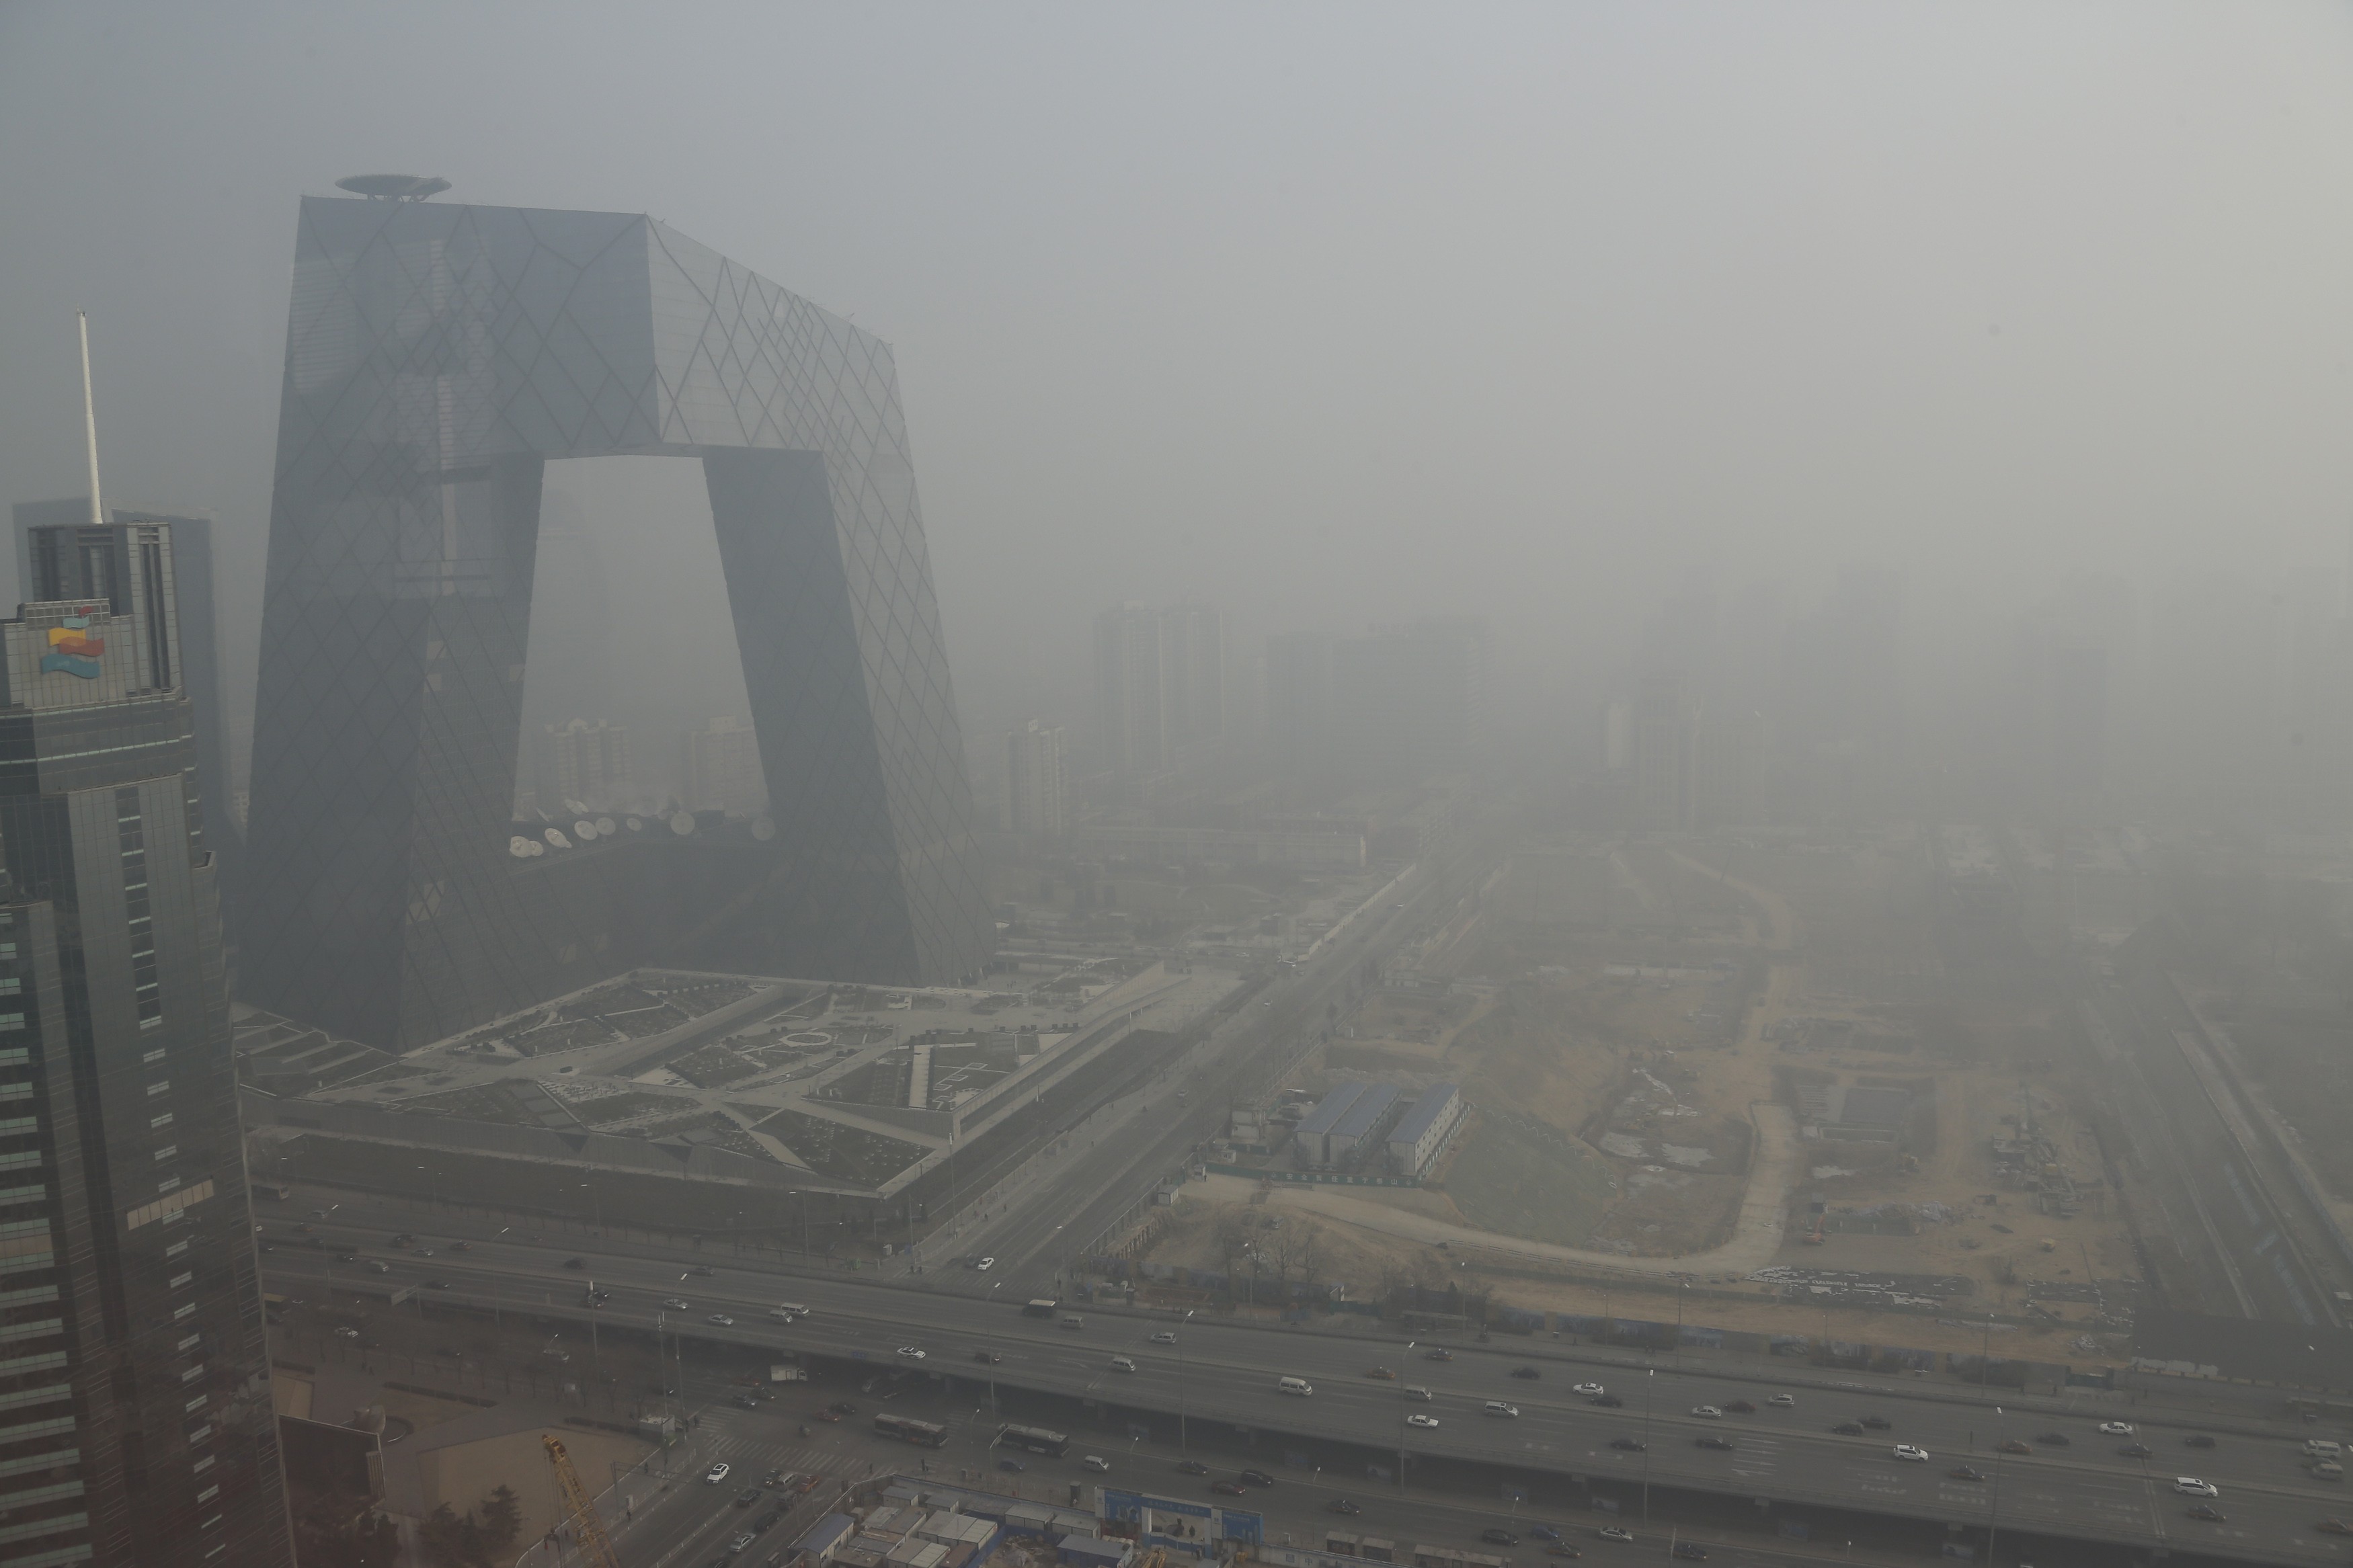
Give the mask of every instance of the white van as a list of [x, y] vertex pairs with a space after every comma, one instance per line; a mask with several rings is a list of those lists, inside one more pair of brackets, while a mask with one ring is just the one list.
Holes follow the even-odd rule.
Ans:
[[809, 1314], [809, 1309], [803, 1305], [786, 1302], [779, 1304], [770, 1310], [767, 1315], [771, 1320], [788, 1323]]
[[1060, 1317], [1059, 1326], [1065, 1331], [1082, 1331], [1083, 1327], [1083, 1319], [1082, 1315], [1073, 1313], [1066, 1313]]
[[2337, 1441], [2320, 1438], [2314, 1438], [2304, 1441], [2302, 1451], [2307, 1458], [2340, 1458], [2342, 1452], [2341, 1445]]
[[2344, 1467], [2337, 1459], [2320, 1458], [2312, 1465], [2310, 1473], [2316, 1479], [2330, 1480], [2341, 1479], [2344, 1475]]
[[1426, 1387], [1416, 1385], [1404, 1385], [1401, 1391], [1404, 1397], [1409, 1400], [1423, 1402], [1430, 1402], [1433, 1397], [1431, 1391]]
[[1516, 1418], [1520, 1413], [1516, 1406], [1507, 1402], [1491, 1400], [1484, 1403], [1483, 1410], [1486, 1415]]
[[1278, 1390], [1284, 1394], [1303, 1396], [1312, 1395], [1313, 1388], [1309, 1381], [1294, 1376], [1282, 1376], [1278, 1382]]

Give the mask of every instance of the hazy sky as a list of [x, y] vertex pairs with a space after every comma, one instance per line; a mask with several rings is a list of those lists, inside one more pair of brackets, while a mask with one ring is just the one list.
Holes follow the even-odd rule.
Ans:
[[947, 630], [968, 720], [990, 726], [1071, 688], [1088, 617], [1118, 597], [1212, 596], [1253, 629], [1484, 609], [1523, 652], [1569, 657], [1611, 637], [1682, 566], [1706, 560], [1804, 586], [1859, 556], [1899, 565], [1924, 592], [1987, 586], [2022, 599], [2063, 570], [2097, 564], [2159, 583], [2230, 560], [2263, 574], [2339, 564], [2353, 493], [2353, 18], [2343, 5], [1967, 4], [1057, 5], [6, 4], [0, 4], [0, 480], [10, 501], [81, 488], [72, 310], [92, 310], [109, 491], [126, 502], [212, 508], [222, 518], [247, 668], [266, 519], [296, 198], [363, 170], [443, 174], [456, 201], [648, 211], [895, 343]]

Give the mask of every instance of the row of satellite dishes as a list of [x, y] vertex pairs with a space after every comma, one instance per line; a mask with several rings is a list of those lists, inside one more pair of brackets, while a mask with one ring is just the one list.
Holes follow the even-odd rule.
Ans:
[[[607, 815], [592, 819], [583, 816], [573, 823], [569, 837], [560, 826], [547, 826], [537, 837], [517, 834], [511, 837], [509, 850], [513, 858], [526, 858], [543, 856], [551, 849], [561, 850], [623, 833], [642, 833], [647, 820], [633, 815], [617, 821]], [[698, 830], [697, 819], [691, 812], [680, 811], [662, 820], [676, 837], [689, 837]], [[768, 816], [755, 818], [750, 829], [754, 839], [765, 842], [775, 837], [776, 826]]]

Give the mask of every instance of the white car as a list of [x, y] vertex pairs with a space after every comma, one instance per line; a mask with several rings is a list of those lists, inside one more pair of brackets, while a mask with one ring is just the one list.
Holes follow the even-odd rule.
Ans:
[[723, 1313], [713, 1313], [707, 1317], [706, 1321], [712, 1325], [720, 1326], [733, 1326], [734, 1321], [732, 1316]]
[[2098, 1430], [2101, 1434], [2110, 1436], [2133, 1436], [2136, 1430], [2133, 1425], [2119, 1421], [2110, 1421], [2100, 1424]]
[[667, 1310], [683, 1311], [691, 1309], [691, 1303], [681, 1299], [671, 1298], [663, 1300], [662, 1306]]
[[706, 1472], [704, 1479], [705, 1484], [717, 1485], [725, 1481], [731, 1472], [731, 1467], [726, 1461], [720, 1461], [712, 1465]]
[[926, 1352], [920, 1348], [910, 1346], [902, 1346], [897, 1348], [895, 1353], [899, 1358], [913, 1361], [921, 1361], [926, 1359]]
[[1133, 1359], [1123, 1355], [1115, 1355], [1109, 1359], [1112, 1370], [1127, 1373], [1136, 1373], [1138, 1369]]
[[1507, 1418], [1517, 1418], [1520, 1413], [1517, 1406], [1507, 1402], [1498, 1401], [1487, 1401], [1483, 1407], [1484, 1414], [1489, 1415]]
[[975, 1266], [976, 1270], [985, 1272], [993, 1269], [997, 1260], [993, 1256], [985, 1256], [978, 1259]]
[[1894, 1447], [1893, 1453], [1897, 1459], [1914, 1462], [1926, 1462], [1932, 1458], [1928, 1451], [1915, 1446], [1907, 1444], [1901, 1444]]
[[1794, 1406], [1796, 1403], [1794, 1395], [1787, 1394], [1778, 1394], [1770, 1397], [1768, 1404], [1772, 1405], [1788, 1407]]
[[1696, 1417], [1711, 1419], [1721, 1419], [1724, 1412], [1717, 1406], [1704, 1405], [1692, 1408], [1691, 1415]]
[[1632, 1543], [1636, 1538], [1630, 1531], [1622, 1526], [1602, 1526], [1598, 1531], [1600, 1539], [1625, 1543]]
[[1082, 1458], [1081, 1462], [1083, 1468], [1098, 1473], [1108, 1473], [1112, 1468], [1109, 1460], [1099, 1456], [1089, 1455]]
[[1177, 1334], [1171, 1331], [1161, 1331], [1151, 1335], [1151, 1342], [1157, 1344], [1171, 1345], [1177, 1343]]
[[2191, 1477], [2181, 1477], [2175, 1479], [2173, 1489], [2178, 1494], [2197, 1496], [2206, 1498], [2219, 1498], [2219, 1489], [2213, 1484], [2201, 1479]]
[[1406, 1418], [1407, 1425], [1417, 1428], [1434, 1429], [1440, 1426], [1439, 1420], [1431, 1416], [1417, 1413], [1408, 1415]]
[[1607, 1391], [1602, 1384], [1595, 1382], [1577, 1383], [1572, 1386], [1571, 1392], [1576, 1394], [1588, 1396], [1599, 1396]]

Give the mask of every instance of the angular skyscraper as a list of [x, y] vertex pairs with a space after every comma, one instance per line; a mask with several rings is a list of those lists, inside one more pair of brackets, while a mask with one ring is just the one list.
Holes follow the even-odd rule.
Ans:
[[0, 637], [0, 1096], [15, 1103], [0, 1124], [0, 1338], [1, 1563], [201, 1568], [291, 1563], [231, 1060], [215, 858], [206, 847], [170, 526], [137, 521], [118, 527], [34, 529], [28, 600]]
[[[888, 983], [946, 982], [981, 970], [995, 938], [972, 830], [972, 806], [890, 349], [872, 336], [643, 216], [311, 198], [301, 208], [274, 491], [255, 741], [240, 986], [255, 1002], [374, 1044], [413, 1046], [645, 961], [702, 962]], [[702, 458], [775, 828], [734, 855], [661, 858], [650, 840], [522, 858], [510, 823], [543, 467], [551, 459], [620, 453]], [[681, 626], [678, 637], [724, 647], [709, 626]]]

